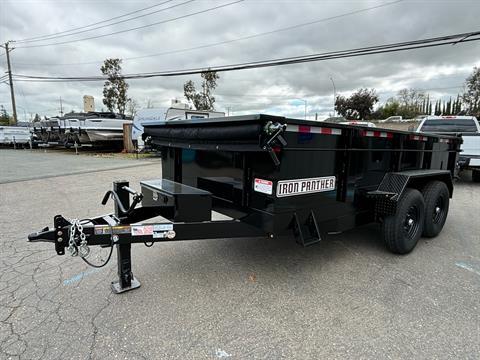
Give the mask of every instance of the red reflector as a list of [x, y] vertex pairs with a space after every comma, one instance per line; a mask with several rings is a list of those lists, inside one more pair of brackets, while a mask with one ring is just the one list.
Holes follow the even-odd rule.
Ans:
[[410, 135], [409, 138], [410, 140], [421, 141], [428, 141], [428, 138], [424, 136], [418, 135]]
[[389, 133], [380, 131], [367, 131], [363, 130], [359, 132], [361, 136], [372, 137], [376, 137], [392, 139], [393, 137], [393, 133]]
[[310, 133], [311, 131], [311, 127], [309, 126], [303, 125], [299, 125], [299, 132], [302, 133]]

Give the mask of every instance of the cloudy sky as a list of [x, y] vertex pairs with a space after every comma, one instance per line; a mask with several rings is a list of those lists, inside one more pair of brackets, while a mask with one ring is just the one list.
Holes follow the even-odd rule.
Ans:
[[[59, 0], [0, 0], [0, 42], [15, 40], [11, 54], [13, 74], [60, 76], [83, 76], [100, 75], [100, 67], [104, 58], [115, 57], [123, 59], [123, 73], [131, 73], [204, 67], [355, 48], [479, 30], [480, 1], [442, 0], [365, 1], [301, 0], [246, 0], [232, 4], [236, 0], [157, 0], [153, 1]], [[303, 117], [305, 100], [309, 119], [317, 113], [320, 118], [328, 116], [333, 106], [333, 81], [338, 93], [347, 95], [360, 87], [376, 88], [382, 102], [404, 87], [427, 89], [432, 98], [455, 96], [474, 67], [480, 65], [480, 43], [471, 42], [428, 49], [260, 69], [222, 73], [216, 93], [217, 109], [235, 114], [260, 112]], [[76, 83], [40, 83], [15, 81], [15, 91], [20, 121], [31, 114], [58, 115], [60, 96], [66, 111], [81, 110], [83, 94], [95, 96], [97, 110], [101, 110], [102, 82]], [[130, 80], [129, 96], [144, 108], [149, 100], [157, 107], [168, 106], [173, 98], [183, 99], [183, 83], [190, 79], [199, 82], [199, 75], [177, 77]], [[8, 85], [0, 82], [0, 104], [11, 110]], [[6, 57], [0, 54], [0, 77], [6, 70]], [[50, 34], [58, 34], [40, 41], [21, 41]], [[65, 31], [73, 29], [78, 33], [69, 36]], [[129, 12], [136, 12], [128, 17], [120, 17]], [[123, 31], [142, 26], [146, 27], [131, 31]], [[289, 30], [277, 31], [288, 27], [295, 27]], [[238, 40], [258, 34], [264, 35]], [[130, 21], [123, 21], [133, 17], [139, 17]], [[115, 35], [102, 35], [122, 31]], [[220, 5], [228, 5], [212, 10]]]

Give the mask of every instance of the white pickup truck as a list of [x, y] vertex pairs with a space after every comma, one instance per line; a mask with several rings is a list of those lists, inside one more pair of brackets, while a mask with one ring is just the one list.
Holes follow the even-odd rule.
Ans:
[[463, 141], [461, 148], [462, 152], [460, 154], [458, 164], [460, 170], [472, 170], [472, 178], [474, 182], [480, 182], [480, 126], [478, 120], [472, 116], [428, 116], [420, 123], [417, 129], [417, 132], [441, 134], [453, 134], [462, 135]]

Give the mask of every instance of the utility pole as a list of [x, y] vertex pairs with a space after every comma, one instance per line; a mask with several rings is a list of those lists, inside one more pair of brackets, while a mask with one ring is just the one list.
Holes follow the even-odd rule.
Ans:
[[229, 105], [227, 108], [227, 114], [228, 118], [230, 115], [230, 111], [231, 107]]
[[62, 103], [62, 99], [60, 96], [60, 115], [63, 116], [63, 108]]
[[330, 78], [330, 79], [332, 83], [333, 87], [333, 115], [335, 118], [336, 114], [335, 106], [336, 102], [336, 90], [334, 81], [331, 75]]
[[13, 84], [11, 66], [9, 53], [14, 49], [9, 49], [9, 45], [10, 41], [7, 41], [4, 46], [0, 45], [0, 47], [4, 48], [6, 52], [7, 66], [7, 70], [9, 81], [10, 91], [11, 95], [11, 99], [13, 114], [13, 121], [12, 125], [16, 125], [17, 123], [17, 115], [14, 90]]

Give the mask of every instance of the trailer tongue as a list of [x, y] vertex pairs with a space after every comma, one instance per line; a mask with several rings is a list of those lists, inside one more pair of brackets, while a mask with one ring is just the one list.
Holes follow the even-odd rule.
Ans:
[[[119, 281], [112, 283], [113, 292], [119, 293], [139, 287], [140, 283], [132, 276], [131, 243], [142, 243], [149, 246], [156, 242], [224, 238], [267, 237], [294, 235], [298, 243], [305, 246], [318, 242], [329, 233], [344, 231], [369, 222], [380, 222], [386, 245], [393, 252], [403, 254], [412, 251], [421, 236], [436, 236], [441, 230], [447, 217], [449, 200], [453, 192], [452, 176], [456, 165], [461, 139], [455, 137], [428, 135], [298, 120], [264, 115], [179, 121], [145, 125], [144, 138], [162, 151], [162, 179], [141, 181], [139, 193], [132, 189], [127, 181], [116, 181], [103, 198], [103, 205], [112, 197], [114, 204], [114, 213], [83, 221], [69, 220], [57, 214], [53, 227], [29, 235], [29, 241], [54, 242], [57, 253], [81, 257], [87, 261], [91, 246], [117, 247]], [[227, 215], [231, 220], [212, 220], [212, 211]]]

